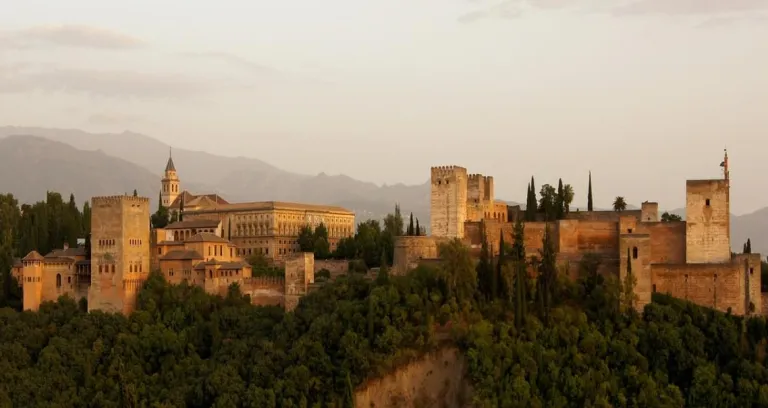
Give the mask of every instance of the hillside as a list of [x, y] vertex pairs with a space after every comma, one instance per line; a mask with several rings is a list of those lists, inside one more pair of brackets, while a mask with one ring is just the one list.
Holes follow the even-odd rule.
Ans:
[[[361, 217], [382, 217], [393, 210], [395, 203], [400, 203], [402, 211], [407, 214], [411, 212], [422, 220], [429, 219], [429, 183], [412, 186], [400, 184], [389, 186], [378, 186], [373, 183], [360, 181], [344, 175], [332, 176], [321, 173], [315, 176], [297, 174], [282, 170], [258, 159], [241, 157], [234, 158], [219, 156], [203, 152], [173, 148], [173, 158], [184, 188], [194, 192], [217, 192], [231, 201], [252, 201], [271, 200], [292, 201], [343, 206], [354, 211]], [[126, 160], [156, 175], [154, 191], [159, 191], [159, 177], [168, 158], [168, 146], [159, 140], [133, 132], [125, 132], [118, 134], [94, 134], [78, 130], [0, 126], [0, 138], [15, 135], [35, 135], [70, 145], [78, 149], [95, 151], [100, 150], [105, 154]]]
[[110, 156], [101, 151], [85, 151], [76, 149], [66, 144], [31, 136], [13, 136], [0, 139], [0, 190], [13, 193], [21, 202], [34, 202], [44, 199], [47, 191], [61, 192], [65, 199], [72, 193], [80, 205], [93, 196], [131, 193], [135, 188], [141, 195], [147, 195], [152, 199], [153, 209], [157, 199], [157, 175], [130, 162]]

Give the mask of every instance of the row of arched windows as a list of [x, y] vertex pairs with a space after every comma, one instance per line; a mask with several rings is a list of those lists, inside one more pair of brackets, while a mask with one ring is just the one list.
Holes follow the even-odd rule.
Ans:
[[116, 242], [114, 239], [100, 239], [102, 240], [98, 240], [98, 245], [101, 246], [114, 246]]

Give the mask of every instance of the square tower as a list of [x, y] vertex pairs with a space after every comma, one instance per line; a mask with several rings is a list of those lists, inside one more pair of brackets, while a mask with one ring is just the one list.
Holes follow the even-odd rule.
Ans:
[[464, 238], [464, 225], [467, 213], [467, 190], [468, 184], [467, 169], [457, 166], [431, 167], [431, 193], [430, 220], [431, 234], [436, 237], [459, 238]]
[[729, 179], [714, 179], [712, 180], [687, 180], [686, 185], [686, 262], [690, 264], [703, 263], [720, 263], [731, 262], [730, 230], [729, 191]]
[[91, 270], [92, 278], [88, 298], [88, 310], [101, 310], [107, 312], [131, 313], [135, 309], [136, 294], [147, 277], [150, 269], [150, 221], [149, 199], [144, 197], [124, 196], [92, 197], [91, 244]]

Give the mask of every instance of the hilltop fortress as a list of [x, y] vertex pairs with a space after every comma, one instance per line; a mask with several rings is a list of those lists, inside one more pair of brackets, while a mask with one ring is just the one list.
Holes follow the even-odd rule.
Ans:
[[[526, 255], [531, 256], [540, 254], [544, 232], [548, 229], [554, 240], [558, 264], [562, 272], [574, 277], [578, 269], [578, 262], [588, 253], [599, 255], [602, 260], [599, 272], [625, 278], [628, 262], [636, 279], [635, 292], [639, 310], [651, 301], [652, 292], [666, 293], [705, 306], [741, 315], [761, 312], [760, 254], [732, 254], [730, 239], [730, 211], [728, 159], [726, 153], [724, 163], [724, 178], [686, 181], [686, 221], [660, 222], [657, 202], [643, 202], [639, 211], [585, 211], [568, 213], [564, 219], [548, 222], [524, 222]], [[431, 236], [415, 236], [399, 237], [395, 245], [394, 273], [403, 273], [423, 262], [439, 258], [439, 243], [455, 238], [460, 239], [474, 251], [478, 251], [482, 243], [481, 222], [485, 224], [486, 238], [493, 254], [498, 255], [501, 234], [507, 244], [513, 242], [513, 223], [523, 215], [519, 206], [512, 207], [494, 199], [493, 177], [469, 175], [466, 169], [458, 166], [443, 166], [431, 168]]]

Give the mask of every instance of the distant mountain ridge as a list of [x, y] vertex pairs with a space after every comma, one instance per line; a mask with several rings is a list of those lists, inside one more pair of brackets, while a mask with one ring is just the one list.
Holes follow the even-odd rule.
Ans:
[[[322, 173], [316, 176], [304, 175], [289, 172], [257, 159], [241, 157], [234, 158], [219, 156], [204, 152], [174, 148], [172, 154], [183, 188], [195, 193], [218, 193], [232, 202], [280, 200], [343, 206], [355, 212], [360, 220], [371, 218], [380, 218], [393, 211], [396, 203], [400, 204], [401, 209], [406, 216], [411, 212], [422, 221], [422, 225], [428, 225], [430, 185], [428, 181], [419, 185], [408, 185], [400, 184], [380, 186], [370, 182], [359, 181], [345, 175], [332, 176]], [[6, 126], [0, 128], [0, 140], [13, 135], [35, 136], [66, 144], [83, 152], [97, 152], [122, 159], [141, 168], [143, 173], [154, 174], [154, 186], [141, 187], [148, 192], [141, 192], [154, 200], [160, 187], [160, 180], [169, 152], [168, 145], [148, 136], [132, 132], [95, 134], [73, 129], [56, 129]], [[43, 197], [46, 189], [57, 190], [70, 187], [66, 183], [41, 181], [36, 186], [12, 184], [25, 191], [14, 189], [19, 197]], [[54, 169], [39, 168], [40, 173], [49, 173]], [[26, 157], [34, 153], [19, 153]], [[98, 171], [109, 171], [107, 167]]]
[[[133, 132], [94, 134], [77, 130], [0, 126], [0, 192], [11, 192], [24, 203], [43, 199], [47, 190], [65, 194], [74, 193], [79, 204], [95, 195], [130, 193], [136, 188], [140, 194], [148, 196], [156, 207], [160, 180], [168, 155], [168, 146], [154, 138]], [[233, 202], [272, 200], [293, 201], [342, 206], [355, 212], [359, 221], [371, 218], [381, 218], [392, 211], [398, 202], [405, 218], [412, 212], [422, 225], [429, 227], [430, 182], [417, 185], [398, 184], [386, 186], [356, 180], [346, 175], [331, 176], [321, 173], [315, 176], [297, 174], [282, 170], [261, 160], [242, 157], [232, 158], [183, 149], [173, 149], [173, 157], [184, 188], [194, 193], [218, 193]], [[768, 207], [749, 214], [731, 217], [732, 246], [738, 252], [747, 238], [751, 239], [753, 251], [768, 255]], [[684, 218], [685, 210], [681, 208], [669, 211]], [[526, 205], [507, 200], [508, 205]], [[638, 208], [628, 204], [628, 210]]]

